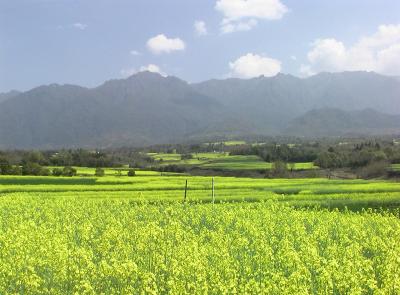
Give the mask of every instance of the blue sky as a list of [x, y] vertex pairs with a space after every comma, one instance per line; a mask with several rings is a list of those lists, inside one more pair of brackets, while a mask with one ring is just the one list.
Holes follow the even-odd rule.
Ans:
[[238, 77], [249, 78], [261, 75], [272, 76], [279, 72], [302, 76], [312, 75], [321, 71], [370, 70], [389, 75], [400, 75], [400, 0], [334, 0], [167, 0], [0, 0], [0, 93], [11, 89], [26, 90], [43, 84], [58, 83], [69, 83], [92, 87], [110, 79], [123, 77], [142, 70], [158, 71], [163, 74], [177, 76], [190, 82], [196, 82], [214, 78]]

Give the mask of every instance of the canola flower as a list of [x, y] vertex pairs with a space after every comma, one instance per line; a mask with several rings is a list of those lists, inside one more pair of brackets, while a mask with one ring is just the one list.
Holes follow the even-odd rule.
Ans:
[[216, 204], [149, 203], [114, 199], [48, 198], [11, 195], [0, 198], [0, 294], [400, 294], [400, 219], [393, 214], [368, 212], [357, 213], [325, 210], [295, 209], [275, 202]]

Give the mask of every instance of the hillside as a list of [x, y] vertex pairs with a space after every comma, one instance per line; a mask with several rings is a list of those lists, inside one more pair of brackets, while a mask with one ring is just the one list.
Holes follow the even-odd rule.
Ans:
[[264, 132], [273, 133], [279, 132], [290, 121], [310, 110], [321, 108], [336, 108], [346, 110], [361, 110], [367, 108], [374, 109], [380, 112], [392, 114], [400, 114], [400, 82], [394, 78], [368, 72], [345, 72], [341, 73], [322, 73], [305, 79], [301, 79], [290, 75], [279, 74], [270, 78], [261, 77], [247, 80], [234, 79], [220, 80], [212, 80], [193, 85], [195, 89], [204, 94], [217, 99], [231, 111], [252, 119], [259, 129]]
[[59, 85], [41, 86], [2, 103], [0, 109], [0, 146], [7, 147], [29, 148], [33, 147], [37, 148], [68, 147], [85, 147], [119, 145], [140, 145], [164, 142], [181, 138], [187, 133], [202, 127], [209, 123], [215, 115], [213, 110], [218, 103], [213, 99], [197, 93], [192, 90], [187, 83], [173, 77], [163, 78], [157, 74], [147, 73], [142, 73], [123, 80], [115, 80], [107, 82], [96, 88], [90, 89], [69, 85]]
[[[371, 131], [375, 134], [391, 132], [399, 132], [398, 118], [384, 114], [400, 114], [400, 81], [395, 78], [364, 72], [324, 73], [305, 79], [301, 79], [290, 75], [279, 74], [270, 78], [262, 77], [246, 80], [237, 79], [211, 80], [195, 84], [190, 84], [175, 77], [164, 77], [158, 74], [147, 72], [141, 72], [126, 79], [112, 80], [92, 89], [73, 85], [51, 85], [38, 87], [23, 93], [14, 92], [10, 95], [0, 95], [0, 148], [38, 148], [135, 146], [221, 136], [262, 135], [293, 134], [298, 135], [315, 134], [313, 130], [317, 129], [319, 136], [343, 134], [337, 130], [358, 130]], [[318, 119], [325, 114], [308, 113], [305, 118], [300, 118], [309, 111], [322, 108], [332, 108], [350, 112], [346, 115], [336, 113], [330, 117], [329, 125]], [[369, 109], [380, 112], [381, 121], [371, 121], [358, 118], [359, 114], [352, 112]], [[342, 126], [331, 131], [333, 125]], [[380, 124], [387, 120], [393, 124]], [[365, 118], [372, 114], [364, 114]], [[314, 120], [309, 118], [315, 114]]]
[[359, 111], [344, 111], [339, 109], [329, 108], [312, 110], [292, 121], [287, 129], [283, 133], [287, 135], [297, 136], [314, 137], [365, 135], [373, 135], [392, 134], [400, 131], [400, 115], [390, 115], [378, 112], [371, 109], [366, 109]]

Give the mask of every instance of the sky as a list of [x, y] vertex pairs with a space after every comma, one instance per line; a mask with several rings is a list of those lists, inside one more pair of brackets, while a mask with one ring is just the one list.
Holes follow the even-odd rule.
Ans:
[[280, 72], [301, 77], [306, 77], [324, 71], [334, 72], [359, 70], [374, 71], [382, 74], [400, 76], [400, 0], [168, 0], [0, 0], [0, 93], [14, 89], [24, 91], [46, 83], [75, 84], [90, 87], [98, 86], [107, 80], [123, 78], [138, 72], [147, 70], [178, 77], [192, 83], [215, 78], [222, 79], [230, 77], [249, 78], [260, 76], [273, 76]]

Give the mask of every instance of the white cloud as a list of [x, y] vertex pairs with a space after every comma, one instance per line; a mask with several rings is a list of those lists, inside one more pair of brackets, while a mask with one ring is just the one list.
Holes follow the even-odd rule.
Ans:
[[148, 72], [158, 73], [163, 76], [165, 77], [167, 76], [166, 73], [163, 72], [160, 67], [154, 64], [149, 64], [146, 66], [141, 66], [138, 71], [136, 68], [134, 68], [122, 69], [120, 72], [121, 76], [126, 77], [132, 76], [133, 75], [139, 72], [150, 71]]
[[379, 70], [377, 70], [390, 75], [400, 75], [400, 43], [398, 43], [380, 51], [378, 54], [378, 59], [380, 63], [379, 66]]
[[294, 55], [292, 55], [290, 56], [291, 60], [296, 61], [297, 59], [298, 58]]
[[131, 55], [136, 56], [141, 55], [141, 53], [140, 52], [135, 50], [131, 50], [130, 53]]
[[84, 30], [86, 29], [88, 25], [86, 24], [79, 23], [75, 23], [71, 25], [72, 27], [80, 30]]
[[194, 25], [195, 33], [196, 31], [197, 35], [202, 36], [209, 34], [208, 33], [206, 25], [204, 21], [195, 21]]
[[351, 46], [347, 47], [340, 41], [331, 38], [325, 39], [318, 39], [312, 43], [312, 49], [308, 52], [307, 57], [309, 63], [301, 66], [300, 72], [305, 75], [311, 75], [323, 71], [327, 71], [334, 72], [347, 70], [352, 71], [357, 70], [374, 71], [385, 74], [396, 75], [400, 75], [400, 25], [381, 25], [374, 34], [360, 38], [359, 41]]
[[58, 25], [57, 28], [59, 30], [71, 29], [72, 27], [72, 29], [85, 30], [88, 26], [87, 24], [79, 23], [72, 23], [74, 24], [62, 25]]
[[164, 34], [160, 34], [150, 39], [147, 42], [147, 46], [150, 51], [155, 54], [168, 53], [175, 51], [185, 50], [185, 43], [179, 38], [167, 38]]
[[281, 19], [288, 10], [286, 6], [279, 0], [218, 0], [214, 8], [223, 14], [224, 18], [221, 24], [221, 33], [229, 33], [237, 31], [245, 31], [251, 29], [257, 25], [257, 19], [272, 20]]
[[250, 78], [259, 76], [263, 75], [269, 77], [274, 76], [281, 71], [281, 62], [275, 59], [250, 53], [248, 53], [234, 61], [229, 63], [231, 70], [231, 76], [243, 78]]
[[230, 22], [222, 23], [221, 26], [220, 31], [221, 29], [221, 33], [229, 33], [241, 31], [248, 31], [250, 30], [257, 25], [257, 20], [253, 19], [249, 19], [251, 20], [240, 22]]

